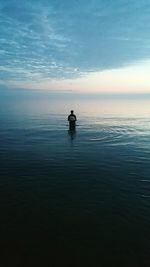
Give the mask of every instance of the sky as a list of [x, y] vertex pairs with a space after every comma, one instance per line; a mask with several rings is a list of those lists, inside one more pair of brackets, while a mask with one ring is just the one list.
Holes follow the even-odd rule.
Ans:
[[21, 0], [0, 0], [0, 85], [14, 88], [37, 89], [44, 89], [52, 91], [72, 92], [127, 93], [150, 93], [150, 80], [149, 76], [150, 70], [150, 0]]

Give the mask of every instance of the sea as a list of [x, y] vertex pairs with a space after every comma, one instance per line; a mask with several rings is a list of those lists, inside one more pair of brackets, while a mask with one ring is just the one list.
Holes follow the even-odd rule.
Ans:
[[[150, 267], [150, 97], [136, 97], [92, 96], [53, 93], [18, 90], [14, 91], [5, 89], [0, 91], [0, 255], [0, 267], [13, 266], [17, 267], [32, 266], [81, 266], [100, 267], [107, 266]], [[77, 117], [76, 130], [69, 130], [67, 118], [72, 108]]]

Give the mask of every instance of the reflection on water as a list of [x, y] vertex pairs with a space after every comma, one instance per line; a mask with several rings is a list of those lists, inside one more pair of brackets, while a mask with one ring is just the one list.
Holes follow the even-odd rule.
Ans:
[[[1, 257], [0, 266], [42, 266], [44, 261], [50, 266], [73, 266], [72, 262], [77, 266], [125, 266], [150, 266], [149, 248], [150, 244], [150, 169], [149, 165], [150, 145], [150, 105], [149, 101], [93, 101], [62, 100], [54, 101], [46, 99], [38, 100], [23, 99], [18, 102], [9, 100], [9, 104], [6, 99], [1, 104], [0, 122], [1, 128], [0, 134], [1, 146], [0, 156], [1, 168], [0, 190], [1, 198], [0, 206], [1, 210], [1, 220], [0, 224], [1, 238], [1, 249], [2, 255], [9, 255], [9, 257]], [[78, 124], [75, 130], [68, 129], [66, 114], [73, 108], [78, 118]]]
[[68, 134], [70, 138], [71, 143], [75, 138], [76, 136], [76, 127], [72, 128], [69, 128], [68, 133]]

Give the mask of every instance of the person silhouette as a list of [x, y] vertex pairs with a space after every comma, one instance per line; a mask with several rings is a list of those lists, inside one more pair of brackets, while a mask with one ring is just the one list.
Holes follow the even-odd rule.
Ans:
[[69, 127], [71, 129], [75, 129], [76, 125], [76, 121], [77, 121], [76, 115], [75, 115], [73, 110], [71, 110], [70, 113], [69, 117], [68, 115]]

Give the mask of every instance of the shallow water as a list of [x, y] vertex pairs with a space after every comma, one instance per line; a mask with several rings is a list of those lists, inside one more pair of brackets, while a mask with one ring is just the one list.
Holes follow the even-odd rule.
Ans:
[[[150, 100], [88, 100], [52, 99], [48, 96], [38, 97], [33, 96], [25, 97], [11, 98], [4, 96], [1, 105], [0, 121], [1, 129], [0, 134], [1, 146], [0, 156], [1, 166], [0, 191], [1, 199], [0, 203], [1, 217], [0, 225], [1, 239], [1, 252], [3, 256], [0, 260], [2, 266], [100, 266], [150, 266], [149, 248], [150, 244], [150, 167], [149, 163], [150, 147]], [[75, 133], [68, 131], [68, 124], [66, 120], [68, 113], [72, 107], [76, 112], [78, 120]]]

